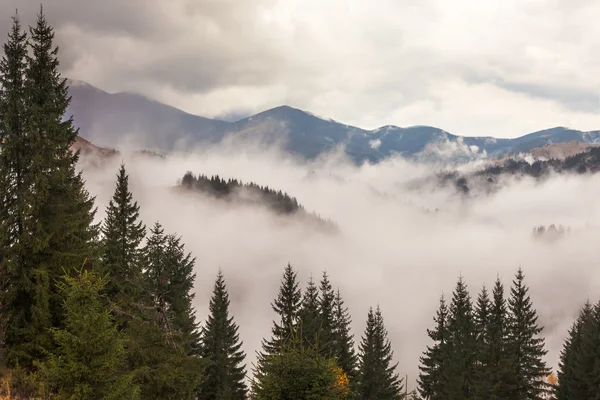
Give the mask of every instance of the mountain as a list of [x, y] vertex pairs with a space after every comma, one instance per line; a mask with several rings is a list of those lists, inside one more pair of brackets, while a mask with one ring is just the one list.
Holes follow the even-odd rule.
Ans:
[[234, 122], [196, 116], [137, 94], [127, 93], [108, 93], [82, 81], [69, 81], [72, 99], [69, 113], [74, 115], [75, 124], [80, 128], [80, 134], [99, 146], [142, 148], [161, 151], [187, 150], [195, 146], [218, 143], [225, 139], [237, 142], [251, 141], [266, 144], [280, 144], [284, 150], [303, 158], [311, 159], [342, 145], [350, 158], [356, 162], [368, 161], [377, 162], [394, 154], [428, 160], [443, 158], [454, 160], [467, 160], [479, 157], [503, 157], [529, 151], [549, 144], [576, 141], [583, 143], [600, 143], [600, 131], [585, 132], [559, 127], [533, 133], [513, 139], [498, 139], [491, 137], [465, 137], [452, 134], [438, 128], [426, 126], [401, 127], [386, 126], [373, 130], [366, 130], [319, 117], [307, 112], [287, 106], [280, 106]]

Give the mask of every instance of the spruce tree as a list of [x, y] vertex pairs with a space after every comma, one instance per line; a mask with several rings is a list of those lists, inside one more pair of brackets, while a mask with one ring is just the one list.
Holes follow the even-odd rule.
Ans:
[[489, 351], [490, 343], [490, 339], [489, 335], [491, 306], [490, 299], [485, 284], [479, 295], [475, 306], [474, 315], [476, 356], [474, 374], [474, 383], [473, 398], [480, 400], [490, 400], [492, 387], [490, 373], [492, 372]]
[[247, 391], [245, 381], [245, 368], [243, 364], [245, 355], [241, 349], [242, 343], [239, 338], [238, 327], [229, 315], [229, 308], [230, 302], [223, 275], [220, 270], [214, 286], [213, 294], [209, 306], [210, 314], [202, 331], [201, 355], [211, 363], [207, 367], [205, 379], [201, 385], [199, 391], [198, 399], [203, 400], [221, 399], [226, 400], [245, 400]]
[[310, 278], [305, 291], [302, 300], [301, 306], [299, 312], [299, 316], [301, 327], [301, 334], [302, 338], [307, 345], [316, 347], [319, 354], [321, 354], [320, 341], [321, 324], [319, 310], [319, 291], [311, 276]]
[[547, 352], [544, 347], [544, 339], [539, 336], [543, 329], [538, 324], [537, 313], [533, 307], [529, 294], [529, 289], [524, 283], [524, 272], [519, 268], [511, 289], [511, 296], [508, 303], [509, 314], [508, 335], [508, 341], [507, 346], [510, 352], [512, 373], [515, 379], [514, 387], [510, 397], [515, 400], [536, 400], [544, 398], [547, 391], [545, 379], [550, 372], [543, 359]]
[[449, 309], [448, 322], [447, 363], [444, 369], [444, 380], [446, 385], [445, 400], [463, 400], [472, 398], [474, 390], [476, 344], [472, 302], [465, 282], [461, 276], [455, 288]]
[[435, 328], [426, 330], [429, 337], [433, 342], [433, 345], [429, 346], [421, 357], [420, 360], [418, 384], [418, 390], [421, 397], [427, 400], [445, 400], [446, 386], [444, 378], [448, 354], [446, 349], [449, 336], [448, 329], [448, 309], [443, 294], [440, 299], [438, 309], [434, 318]]
[[391, 348], [391, 344], [388, 338], [381, 311], [378, 305], [375, 313], [371, 307], [368, 312], [367, 325], [359, 347], [360, 353], [358, 387], [358, 397], [364, 400], [385, 400], [402, 399], [402, 392], [403, 384], [396, 371], [397, 364], [393, 364], [393, 352]]
[[[31, 163], [27, 146], [27, 138], [24, 126], [27, 116], [24, 91], [24, 75], [26, 67], [27, 43], [26, 34], [22, 29], [18, 15], [13, 17], [13, 26], [3, 47], [4, 54], [0, 60], [0, 178], [0, 242], [0, 289], [2, 309], [2, 325], [16, 325], [24, 328], [33, 319], [32, 284], [32, 276], [27, 271], [23, 261], [29, 251], [23, 242], [25, 233], [27, 206], [30, 194], [27, 187], [26, 173]], [[16, 354], [11, 354], [11, 345], [17, 344], [12, 336], [17, 332], [9, 332], [7, 340], [9, 347], [9, 358], [13, 358]]]
[[93, 222], [95, 212], [93, 201], [85, 189], [81, 173], [76, 172], [77, 154], [70, 151], [77, 134], [72, 123], [72, 118], [63, 119], [70, 101], [66, 80], [62, 79], [58, 71], [59, 62], [57, 57], [58, 49], [53, 45], [54, 33], [41, 11], [36, 26], [30, 29], [30, 54], [27, 58], [23, 90], [25, 110], [23, 143], [19, 147], [25, 156], [22, 182], [24, 194], [17, 207], [24, 211], [22, 231], [17, 248], [18, 257], [12, 258], [10, 272], [18, 279], [12, 279], [9, 303], [14, 302], [6, 334], [7, 359], [11, 365], [17, 364], [32, 370], [34, 360], [42, 358], [52, 344], [49, 328], [58, 326], [63, 318], [62, 299], [56, 286], [65, 268], [76, 265], [92, 266], [97, 256], [97, 240], [98, 228]]
[[335, 304], [335, 293], [329, 280], [328, 274], [324, 270], [320, 284], [320, 288], [318, 301], [320, 324], [319, 347], [320, 353], [329, 357], [335, 355], [335, 336], [334, 338], [335, 320], [334, 310]]
[[[558, 375], [558, 385], [555, 391], [556, 400], [567, 400], [583, 398], [587, 398], [590, 390], [593, 386], [593, 380], [589, 380], [589, 374], [595, 372], [593, 366], [587, 365], [587, 362], [581, 363], [582, 360], [588, 361], [588, 357], [596, 355], [594, 349], [589, 348], [590, 333], [597, 328], [597, 323], [595, 317], [594, 307], [587, 301], [569, 332], [562, 349], [560, 356]], [[583, 339], [584, 331], [588, 332], [587, 338]]]
[[293, 267], [288, 263], [285, 269], [277, 298], [272, 302], [271, 306], [273, 310], [277, 315], [278, 320], [273, 321], [272, 334], [270, 340], [264, 340], [262, 345], [263, 349], [262, 355], [268, 355], [277, 353], [281, 348], [284, 342], [291, 337], [292, 332], [295, 332], [298, 321], [298, 314], [300, 309], [302, 296], [297, 279], [297, 272], [293, 270]]
[[314, 347], [305, 345], [296, 332], [292, 332], [291, 336], [286, 337], [282, 345], [282, 351], [265, 356], [262, 373], [255, 376], [252, 382], [252, 398], [258, 400], [335, 400], [348, 398], [349, 392], [348, 382], [334, 360], [319, 356]]
[[[494, 400], [506, 399], [510, 397], [511, 388], [514, 381], [514, 377], [511, 366], [510, 354], [507, 348], [508, 322], [508, 316], [506, 302], [504, 296], [504, 287], [499, 278], [498, 278], [495, 283], [492, 295], [492, 302], [489, 315], [489, 320], [487, 328], [487, 339], [488, 343], [483, 356], [487, 363], [487, 379], [489, 379], [489, 383], [483, 382], [478, 383], [484, 385], [489, 384], [489, 394], [483, 387], [483, 393], [488, 393], [489, 399]], [[481, 394], [480, 390], [477, 394]]]
[[358, 361], [354, 346], [354, 337], [350, 331], [351, 319], [348, 310], [345, 306], [338, 288], [334, 302], [334, 332], [335, 356], [337, 363], [349, 379], [351, 384], [354, 385], [357, 372], [357, 363]]
[[63, 328], [53, 328], [51, 332], [57, 348], [43, 365], [40, 374], [49, 392], [55, 392], [57, 399], [76, 399], [102, 400], [115, 399], [132, 400], [141, 398], [139, 388], [133, 384], [133, 375], [126, 370], [126, 358], [124, 342], [112, 318], [110, 309], [103, 303], [100, 294], [106, 283], [105, 279], [101, 279], [93, 272], [84, 271], [77, 277], [66, 277], [64, 282], [57, 286], [65, 298], [63, 306], [65, 318]]
[[131, 312], [134, 304], [138, 302], [143, 289], [142, 284], [142, 264], [143, 258], [141, 243], [145, 236], [145, 227], [139, 219], [139, 207], [129, 189], [129, 179], [126, 173], [124, 165], [121, 165], [117, 179], [116, 187], [113, 197], [109, 202], [106, 212], [106, 216], [102, 228], [102, 256], [100, 266], [103, 273], [109, 275], [109, 281], [106, 287], [106, 292], [109, 298], [117, 308], [127, 314]]
[[180, 337], [180, 342], [190, 356], [199, 354], [200, 336], [192, 303], [195, 296], [194, 290], [194, 283], [196, 275], [194, 272], [195, 260], [190, 253], [186, 253], [184, 244], [181, 242], [181, 238], [171, 234], [167, 236], [165, 252], [165, 262], [168, 267], [168, 287], [165, 298], [172, 321], [172, 328]]

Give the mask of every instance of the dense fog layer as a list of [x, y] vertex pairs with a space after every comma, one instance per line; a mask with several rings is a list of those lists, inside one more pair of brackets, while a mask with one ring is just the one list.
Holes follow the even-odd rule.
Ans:
[[[508, 287], [518, 267], [524, 268], [533, 301], [539, 312], [549, 350], [548, 362], [555, 367], [562, 341], [579, 308], [588, 297], [595, 302], [600, 295], [600, 271], [597, 267], [598, 243], [596, 226], [600, 217], [600, 176], [558, 176], [541, 183], [525, 180], [510, 182], [495, 195], [463, 197], [450, 188], [406, 185], [435, 171], [397, 158], [377, 165], [353, 166], [338, 154], [308, 163], [290, 159], [273, 150], [221, 147], [195, 151], [164, 159], [123, 154], [96, 168], [82, 158], [81, 163], [89, 192], [97, 197], [98, 219], [103, 218], [104, 210], [113, 191], [118, 165], [123, 161], [128, 169], [132, 190], [141, 207], [141, 215], [148, 226], [159, 220], [168, 232], [178, 233], [196, 258], [196, 305], [199, 320], [206, 318], [213, 281], [219, 267], [224, 271], [232, 302], [232, 311], [238, 324], [250, 367], [262, 338], [269, 335], [274, 315], [269, 304], [277, 293], [283, 268], [289, 262], [296, 268], [303, 283], [312, 275], [317, 281], [326, 269], [334, 285], [339, 287], [353, 318], [353, 334], [360, 340], [369, 306], [381, 305], [399, 366], [398, 373], [409, 376], [409, 389], [413, 388], [420, 354], [428, 343], [426, 329], [432, 327], [432, 319], [442, 292], [449, 297], [459, 276], [464, 276], [474, 298], [484, 283], [490, 288], [498, 275]], [[261, 208], [238, 206], [174, 189], [177, 181], [187, 171], [250, 181], [288, 192], [307, 208], [335, 221], [341, 230], [339, 234], [321, 233], [302, 221], [276, 216]], [[570, 226], [570, 233], [559, 241], [548, 243], [532, 239], [533, 226], [552, 223]]]

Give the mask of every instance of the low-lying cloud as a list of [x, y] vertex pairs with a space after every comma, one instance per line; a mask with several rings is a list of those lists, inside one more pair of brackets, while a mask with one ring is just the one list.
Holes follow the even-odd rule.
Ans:
[[[459, 276], [463, 275], [474, 297], [484, 283], [490, 288], [498, 275], [508, 287], [519, 265], [524, 268], [534, 303], [538, 310], [549, 350], [548, 362], [555, 367], [562, 341], [579, 308], [588, 297], [594, 302], [600, 295], [600, 273], [597, 268], [597, 225], [600, 218], [600, 176], [557, 176], [540, 183], [528, 179], [512, 182], [492, 196], [463, 197], [450, 188], [409, 189], [408, 182], [428, 176], [432, 171], [427, 167], [395, 158], [376, 165], [354, 166], [339, 156], [307, 162], [292, 160], [275, 151], [218, 147], [164, 159], [123, 155], [135, 198], [141, 206], [141, 216], [148, 226], [159, 220], [168, 232], [178, 233], [196, 258], [196, 306], [199, 320], [205, 320], [214, 279], [219, 267], [224, 271], [232, 301], [232, 311], [239, 325], [249, 366], [253, 362], [262, 338], [269, 335], [273, 318], [270, 303], [276, 295], [284, 266], [290, 261], [304, 284], [311, 275], [317, 280], [326, 269], [334, 285], [339, 287], [353, 317], [353, 332], [358, 343], [363, 332], [368, 306], [381, 305], [401, 375], [409, 375], [409, 388], [413, 389], [420, 354], [428, 343], [426, 329], [431, 327], [441, 293], [449, 297]], [[187, 171], [250, 181], [288, 192], [307, 208], [335, 221], [341, 232], [337, 235], [323, 234], [302, 223], [282, 223], [280, 218], [261, 208], [237, 207], [198, 195], [182, 195], [171, 188]], [[88, 167], [82, 159], [88, 190], [97, 197], [100, 219], [114, 189], [115, 177], [121, 158], [117, 157], [102, 168]], [[550, 245], [532, 239], [533, 226], [552, 223], [570, 226], [570, 234]]]

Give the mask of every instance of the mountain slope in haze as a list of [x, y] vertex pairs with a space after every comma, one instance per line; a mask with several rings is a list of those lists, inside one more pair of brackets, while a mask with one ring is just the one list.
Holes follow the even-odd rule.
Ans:
[[425, 160], [442, 156], [452, 159], [471, 159], [483, 157], [499, 157], [513, 155], [551, 144], [572, 141], [587, 143], [600, 143], [600, 131], [585, 132], [559, 127], [533, 133], [513, 139], [498, 139], [490, 137], [465, 137], [452, 134], [438, 128], [426, 126], [401, 127], [385, 126], [371, 131], [321, 118], [307, 112], [287, 106], [277, 107], [235, 122], [230, 122], [196, 116], [137, 94], [125, 93], [110, 94], [82, 81], [69, 81], [72, 100], [69, 110], [82, 135], [99, 146], [144, 148], [163, 151], [188, 150], [196, 146], [218, 143], [226, 138], [238, 142], [252, 141], [267, 144], [280, 144], [285, 151], [307, 159], [312, 159], [342, 145], [350, 158], [356, 162], [368, 161], [377, 162], [395, 154], [410, 158], [415, 156]]

